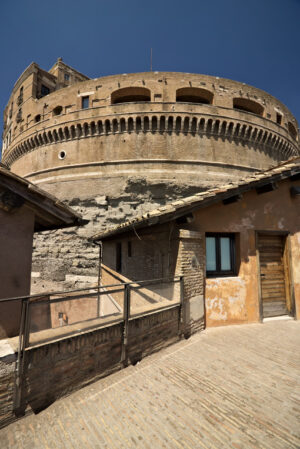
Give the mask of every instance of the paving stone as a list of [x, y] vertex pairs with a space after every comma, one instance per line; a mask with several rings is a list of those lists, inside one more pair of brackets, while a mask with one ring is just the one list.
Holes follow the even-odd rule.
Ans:
[[130, 448], [157, 449], [195, 449], [199, 448], [210, 449], [300, 449], [300, 428], [299, 421], [300, 407], [299, 366], [300, 322], [292, 320], [209, 329], [163, 350], [138, 363], [99, 381], [55, 403], [38, 415], [30, 415], [0, 431], [0, 449], [24, 448], [37, 449], [49, 448], [80, 449], [126, 449]]

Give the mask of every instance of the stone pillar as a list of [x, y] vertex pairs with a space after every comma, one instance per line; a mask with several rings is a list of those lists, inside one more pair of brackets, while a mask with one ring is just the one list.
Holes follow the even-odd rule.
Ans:
[[185, 326], [184, 334], [187, 339], [191, 334], [203, 329], [205, 316], [204, 305], [204, 300], [205, 264], [205, 233], [192, 231], [181, 229], [179, 232], [179, 243], [176, 267], [176, 275], [180, 275], [184, 276], [184, 320]]

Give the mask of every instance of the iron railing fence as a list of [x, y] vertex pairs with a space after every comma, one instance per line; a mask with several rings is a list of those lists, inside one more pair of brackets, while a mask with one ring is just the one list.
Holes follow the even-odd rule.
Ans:
[[179, 329], [183, 319], [182, 307], [183, 303], [183, 276], [178, 276], [173, 278], [162, 278], [132, 282], [123, 282], [117, 284], [94, 286], [66, 291], [58, 291], [19, 297], [0, 299], [0, 303], [18, 301], [21, 306], [21, 314], [19, 332], [18, 354], [16, 364], [14, 410], [17, 411], [21, 407], [22, 385], [25, 364], [26, 350], [39, 345], [66, 338], [79, 333], [83, 333], [100, 328], [121, 323], [123, 327], [122, 338], [122, 352], [121, 361], [125, 361], [126, 357], [129, 328], [129, 321], [139, 317], [179, 306]]

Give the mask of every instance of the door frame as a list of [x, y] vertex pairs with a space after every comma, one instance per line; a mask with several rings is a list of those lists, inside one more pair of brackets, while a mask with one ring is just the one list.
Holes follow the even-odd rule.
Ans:
[[285, 275], [286, 289], [286, 293], [290, 297], [285, 300], [290, 302], [290, 311], [289, 315], [295, 318], [295, 305], [294, 288], [294, 284], [292, 272], [292, 263], [291, 252], [290, 235], [290, 231], [277, 231], [259, 230], [255, 230], [255, 247], [256, 251], [257, 271], [258, 293], [259, 317], [259, 321], [263, 323], [263, 306], [261, 290], [260, 262], [260, 256], [258, 247], [258, 243], [259, 235], [263, 234], [276, 235], [280, 236], [285, 237], [284, 249], [283, 262], [283, 266]]

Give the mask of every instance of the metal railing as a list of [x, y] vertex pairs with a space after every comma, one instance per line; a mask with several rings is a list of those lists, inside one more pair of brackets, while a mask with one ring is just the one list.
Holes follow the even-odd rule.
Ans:
[[38, 346], [101, 328], [118, 324], [122, 324], [122, 339], [121, 362], [126, 364], [129, 329], [129, 322], [140, 317], [177, 307], [179, 307], [178, 333], [181, 334], [184, 325], [182, 308], [183, 302], [183, 276], [172, 278], [163, 278], [133, 282], [127, 282], [66, 291], [59, 291], [14, 298], [0, 299], [0, 303], [17, 301], [21, 302], [21, 314], [19, 332], [18, 354], [16, 364], [15, 379], [14, 409], [17, 414], [22, 404], [22, 385], [25, 368], [26, 350]]

